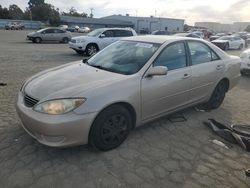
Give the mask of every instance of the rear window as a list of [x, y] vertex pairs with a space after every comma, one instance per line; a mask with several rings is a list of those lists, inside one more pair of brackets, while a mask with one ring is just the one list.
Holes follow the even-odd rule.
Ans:
[[126, 37], [133, 36], [133, 35], [132, 31], [126, 30], [114, 30], [115, 36], [116, 37]]

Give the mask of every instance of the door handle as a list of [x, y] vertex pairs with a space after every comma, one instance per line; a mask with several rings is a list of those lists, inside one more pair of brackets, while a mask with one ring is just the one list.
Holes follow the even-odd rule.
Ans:
[[221, 70], [223, 67], [223, 65], [217, 65], [216, 69], [219, 70]]
[[186, 79], [190, 77], [191, 75], [187, 73], [183, 75], [182, 79]]

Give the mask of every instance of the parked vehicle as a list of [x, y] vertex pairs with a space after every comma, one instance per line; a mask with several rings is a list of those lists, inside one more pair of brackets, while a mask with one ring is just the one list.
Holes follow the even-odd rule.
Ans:
[[193, 33], [176, 33], [175, 36], [187, 37], [196, 38], [201, 38], [201, 37]]
[[102, 29], [97, 29], [91, 32], [86, 36], [82, 36], [74, 37], [72, 39], [69, 43], [69, 47], [71, 48], [79, 54], [83, 54], [85, 51], [88, 56], [90, 56], [96, 53], [112, 43], [117, 41], [123, 37], [126, 37], [138, 35], [136, 33], [133, 29], [129, 28], [100, 28]]
[[143, 28], [138, 32], [141, 34], [150, 34], [150, 30], [147, 28]]
[[78, 31], [80, 33], [86, 33], [90, 32], [90, 28], [88, 27], [81, 27], [83, 28], [79, 28]]
[[226, 51], [226, 50], [233, 49], [240, 49], [240, 50], [244, 48], [245, 44], [245, 41], [239, 37], [237, 36], [233, 36], [234, 35], [230, 36], [224, 36], [216, 40], [214, 40], [211, 42], [220, 48]]
[[164, 30], [158, 30], [154, 31], [150, 34], [155, 35], [169, 35], [170, 33], [168, 31]]
[[19, 22], [9, 22], [5, 25], [5, 29], [8, 30], [21, 30], [25, 29], [25, 27], [23, 23]]
[[35, 43], [41, 43], [43, 41], [60, 41], [58, 42], [68, 43], [70, 41], [72, 37], [70, 32], [63, 29], [57, 28], [44, 28], [46, 29], [37, 30], [39, 31], [29, 33], [27, 36], [27, 40], [30, 40]]
[[59, 25], [59, 28], [62, 29], [67, 30], [69, 28], [68, 25]]
[[210, 36], [209, 40], [212, 41], [217, 39], [223, 36], [224, 36], [228, 35], [224, 33], [218, 33], [215, 35]]
[[244, 51], [240, 56], [242, 61], [241, 62], [241, 74], [243, 75], [247, 74], [250, 75], [250, 49], [248, 49]]
[[203, 32], [201, 31], [195, 31], [191, 33], [197, 35], [201, 38], [204, 39], [205, 37]]
[[168, 36], [149, 36], [128, 37], [110, 45], [89, 59], [82, 62], [75, 62], [41, 72], [30, 78], [23, 84], [18, 95], [17, 105], [17, 111], [26, 131], [41, 143], [49, 146], [60, 147], [85, 144], [89, 144], [101, 150], [109, 150], [119, 146], [127, 137], [133, 128], [157, 118], [194, 105], [203, 104], [208, 109], [216, 109], [221, 105], [227, 92], [237, 84], [240, 78], [240, 57], [230, 56], [209, 42], [199, 39]]
[[79, 28], [79, 26], [75, 25], [77, 26], [72, 26], [65, 30], [72, 32], [78, 32]]

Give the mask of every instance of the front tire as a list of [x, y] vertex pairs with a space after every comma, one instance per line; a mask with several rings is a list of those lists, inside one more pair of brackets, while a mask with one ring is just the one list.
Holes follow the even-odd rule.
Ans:
[[113, 149], [117, 147], [122, 144], [125, 139], [127, 138], [132, 127], [132, 119], [131, 115], [127, 109], [120, 105], [114, 105], [112, 106], [107, 108], [98, 115], [92, 126], [89, 136], [89, 144], [98, 149], [98, 150], [105, 151]]
[[227, 86], [228, 88], [226, 81], [220, 81], [214, 90], [211, 97], [209, 101], [204, 105], [205, 109], [210, 110], [216, 109], [220, 107], [223, 102], [227, 91]]
[[88, 56], [91, 56], [95, 54], [99, 51], [98, 46], [95, 44], [88, 44], [86, 48], [86, 52]]
[[242, 50], [244, 46], [245, 45], [241, 44], [240, 43], [239, 50]]
[[42, 41], [43, 40], [39, 37], [36, 37], [34, 40], [35, 43], [41, 43]]
[[69, 41], [70, 40], [66, 37], [62, 39], [63, 44], [64, 43], [68, 43]]

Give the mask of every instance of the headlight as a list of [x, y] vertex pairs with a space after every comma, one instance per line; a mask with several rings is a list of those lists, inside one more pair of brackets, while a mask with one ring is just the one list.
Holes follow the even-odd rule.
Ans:
[[60, 99], [48, 101], [38, 104], [34, 107], [34, 110], [38, 112], [55, 115], [63, 114], [73, 110], [78, 107], [86, 101], [86, 99], [82, 98], [77, 98], [73, 99]]
[[84, 40], [78, 40], [77, 43], [84, 43], [86, 41]]

